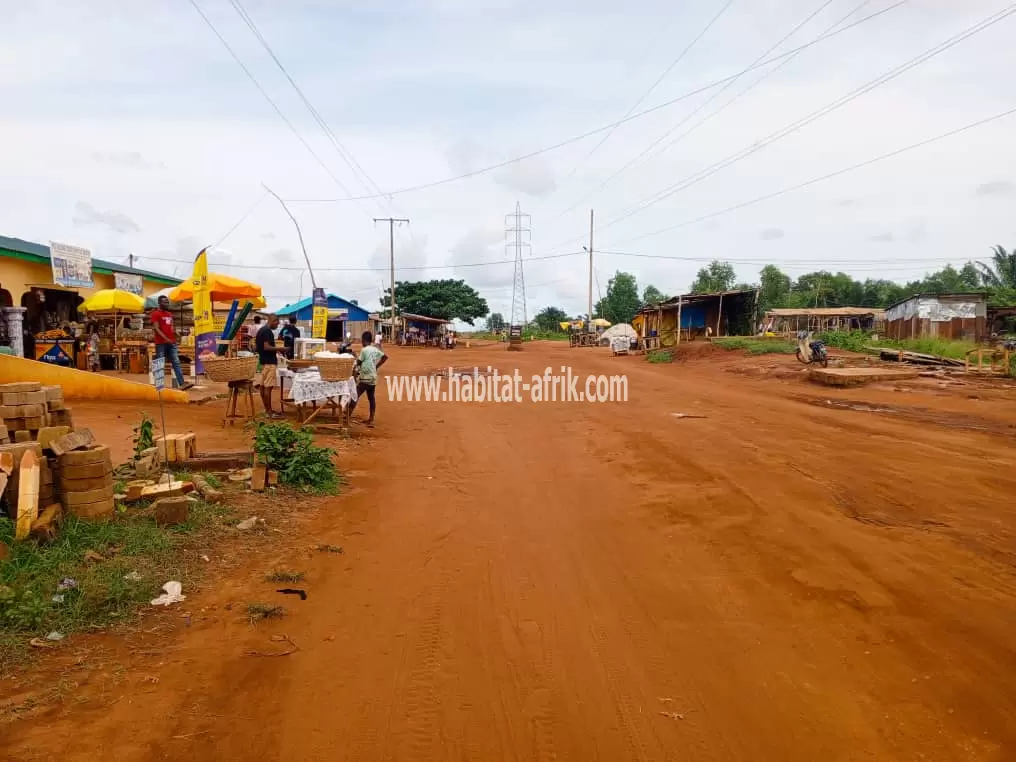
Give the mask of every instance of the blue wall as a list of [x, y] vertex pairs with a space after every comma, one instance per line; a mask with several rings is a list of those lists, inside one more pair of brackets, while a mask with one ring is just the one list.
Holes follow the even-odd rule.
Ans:
[[683, 306], [681, 312], [681, 329], [705, 327], [706, 322], [705, 304], [691, 305]]
[[[328, 309], [348, 309], [348, 321], [360, 322], [369, 320], [369, 312], [363, 308], [334, 295], [328, 294]], [[287, 316], [296, 313], [298, 321], [308, 321], [312, 320], [313, 308], [312, 300], [308, 298], [295, 303], [279, 310], [277, 314], [283, 319]]]

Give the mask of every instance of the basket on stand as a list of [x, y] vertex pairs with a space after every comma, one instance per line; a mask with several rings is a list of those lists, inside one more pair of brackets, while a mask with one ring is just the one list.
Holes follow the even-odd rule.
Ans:
[[318, 368], [320, 375], [322, 381], [330, 382], [345, 381], [351, 378], [355, 360], [352, 358], [320, 358], [315, 356], [313, 359]]
[[257, 370], [257, 356], [249, 357], [212, 357], [202, 358], [205, 374], [208, 379], [215, 382], [249, 381], [253, 379]]

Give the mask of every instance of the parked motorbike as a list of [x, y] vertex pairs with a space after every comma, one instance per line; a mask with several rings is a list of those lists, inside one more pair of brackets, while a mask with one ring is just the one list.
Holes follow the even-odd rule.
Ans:
[[819, 340], [809, 341], [810, 335], [807, 331], [802, 331], [798, 333], [798, 346], [795, 353], [798, 361], [804, 364], [819, 364], [824, 368], [828, 366], [828, 352], [823, 342]]

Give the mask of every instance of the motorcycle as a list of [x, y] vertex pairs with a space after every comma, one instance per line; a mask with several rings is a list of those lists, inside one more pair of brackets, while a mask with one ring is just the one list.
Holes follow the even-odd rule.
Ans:
[[823, 342], [819, 340], [809, 341], [810, 335], [807, 331], [800, 331], [798, 334], [798, 346], [795, 353], [798, 361], [804, 364], [819, 364], [824, 368], [828, 366], [828, 352]]

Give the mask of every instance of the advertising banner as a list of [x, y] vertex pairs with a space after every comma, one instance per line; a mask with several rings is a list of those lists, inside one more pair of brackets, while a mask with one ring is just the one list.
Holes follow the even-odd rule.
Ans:
[[327, 297], [323, 288], [315, 288], [313, 292], [312, 333], [312, 338], [321, 339], [326, 338], [328, 317], [328, 304]]
[[212, 313], [212, 304], [208, 281], [208, 274], [207, 253], [203, 248], [196, 257], [191, 280], [192, 284], [195, 342], [194, 358], [196, 375], [204, 372], [202, 357], [207, 356], [213, 356], [217, 354], [217, 334], [215, 330]]
[[114, 273], [114, 286], [116, 289], [129, 292], [138, 296], [143, 296], [143, 280], [142, 275], [122, 273], [117, 273]]
[[94, 288], [92, 269], [91, 255], [90, 250], [50, 241], [50, 246], [52, 271], [54, 284], [68, 288]]

